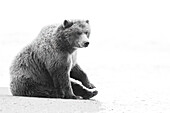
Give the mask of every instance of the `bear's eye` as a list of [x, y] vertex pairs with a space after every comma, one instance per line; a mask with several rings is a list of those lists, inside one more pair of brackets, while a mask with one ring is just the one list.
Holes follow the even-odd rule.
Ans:
[[88, 35], [88, 32], [86, 30], [85, 34]]
[[77, 32], [77, 35], [81, 35], [83, 33], [81, 32]]

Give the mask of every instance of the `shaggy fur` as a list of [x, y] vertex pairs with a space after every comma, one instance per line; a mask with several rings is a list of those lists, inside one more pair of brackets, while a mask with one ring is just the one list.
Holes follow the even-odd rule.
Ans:
[[[43, 28], [38, 36], [31, 44], [26, 47], [18, 54], [14, 60], [10, 69], [11, 80], [10, 85], [11, 91], [14, 96], [22, 96], [39, 97], [60, 98], [77, 99], [82, 97], [86, 99], [90, 98], [94, 96], [98, 93], [96, 90], [89, 90], [96, 87], [92, 84], [91, 84], [87, 76], [76, 62], [77, 48], [81, 48], [85, 46], [85, 42], [87, 42], [90, 33], [90, 29], [89, 22], [87, 21], [74, 20], [72, 21], [64, 20], [63, 24], [55, 25], [50, 25]], [[82, 84], [70, 80], [70, 77], [80, 81]]]

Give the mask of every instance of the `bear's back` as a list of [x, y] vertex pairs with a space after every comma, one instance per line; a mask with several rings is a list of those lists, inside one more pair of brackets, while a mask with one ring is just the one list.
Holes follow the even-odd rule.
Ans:
[[60, 25], [58, 24], [51, 24], [53, 25], [48, 25], [43, 27], [40, 32], [38, 36], [38, 38], [43, 38], [46, 37], [44, 38], [52, 37], [54, 33], [55, 30], [59, 28]]
[[[49, 75], [46, 69], [45, 65], [47, 61], [45, 60], [50, 60], [51, 57], [52, 59], [52, 55], [54, 52], [51, 42], [51, 40], [54, 30], [58, 29], [59, 25], [57, 24], [52, 24], [54, 25], [50, 25], [43, 27], [36, 39], [35, 39], [29, 44], [20, 51], [14, 59], [10, 68], [10, 74], [12, 78], [15, 77], [24, 75], [31, 76], [31, 73], [29, 71], [39, 74], [37, 77], [41, 75], [42, 78], [43, 76], [46, 78], [47, 78], [46, 75]], [[28, 74], [29, 72], [30, 74]]]

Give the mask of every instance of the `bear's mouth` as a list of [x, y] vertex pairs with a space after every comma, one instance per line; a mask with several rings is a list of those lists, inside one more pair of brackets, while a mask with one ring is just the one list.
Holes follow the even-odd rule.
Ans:
[[80, 48], [84, 48], [88, 47], [89, 43], [81, 43], [80, 45], [79, 43], [77, 47]]

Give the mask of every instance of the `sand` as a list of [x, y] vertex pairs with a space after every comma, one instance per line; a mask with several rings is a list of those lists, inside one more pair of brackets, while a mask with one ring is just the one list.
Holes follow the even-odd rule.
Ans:
[[53, 99], [35, 98], [21, 97], [5, 96], [1, 96], [0, 99], [0, 113], [37, 113], [37, 112], [44, 113], [83, 113], [81, 112], [90, 113], [97, 113], [101, 111], [102, 110], [101, 106], [102, 106], [100, 102], [92, 100], [71, 100], [57, 99]]
[[36, 112], [45, 113], [169, 113], [170, 111], [170, 101], [163, 99], [161, 101], [159, 97], [156, 101], [152, 98], [144, 98], [138, 97], [134, 98], [133, 96], [128, 98], [128, 96], [127, 95], [126, 99], [120, 96], [120, 98], [116, 98], [111, 101], [103, 101], [99, 99], [83, 100], [62, 99], [54, 99], [25, 97], [19, 97], [13, 96], [9, 93], [8, 88], [2, 88], [1, 86], [0, 91], [0, 113], [38, 113]]
[[0, 113], [25, 113], [23, 112], [34, 113], [38, 112], [45, 113], [83, 113], [96, 113], [102, 111], [102, 105], [99, 101], [95, 100], [84, 100], [60, 99], [56, 99], [38, 98], [22, 97], [18, 97], [10, 95], [8, 88], [2, 88], [1, 86], [0, 91]]

